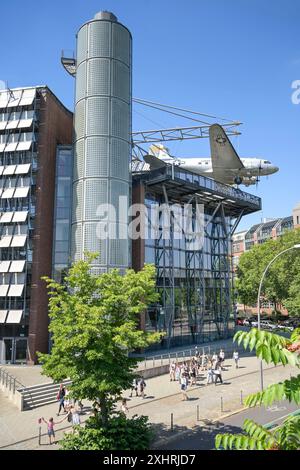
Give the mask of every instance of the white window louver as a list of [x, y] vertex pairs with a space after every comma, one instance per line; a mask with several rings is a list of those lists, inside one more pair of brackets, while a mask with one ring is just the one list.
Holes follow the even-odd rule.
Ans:
[[7, 316], [7, 310], [0, 310], [0, 324], [4, 324]]
[[25, 260], [19, 260], [17, 261], [11, 261], [11, 264], [9, 272], [14, 273], [20, 273], [24, 271], [25, 264]]
[[9, 310], [8, 315], [6, 321], [6, 323], [15, 324], [19, 324], [21, 320], [23, 312], [23, 310]]
[[0, 272], [3, 273], [7, 273], [9, 270], [9, 268], [11, 261], [0, 261]]
[[31, 188], [27, 187], [20, 187], [18, 188], [17, 188], [13, 197], [16, 198], [24, 198], [28, 196], [29, 190]]
[[26, 243], [27, 235], [14, 235], [11, 243], [11, 247], [24, 247], [25, 243]]
[[0, 239], [0, 248], [8, 248], [10, 245], [12, 238], [11, 234], [10, 236], [5, 236]]
[[14, 285], [10, 285], [9, 291], [8, 294], [9, 297], [21, 297], [23, 293], [24, 288], [24, 284], [16, 284]]
[[2, 213], [0, 220], [0, 223], [10, 223], [14, 214], [14, 212], [5, 212], [6, 213]]
[[0, 287], [0, 297], [6, 297], [8, 290], [10, 286], [5, 284], [1, 284]]
[[15, 172], [16, 176], [18, 174], [28, 174], [28, 173], [30, 169], [31, 164], [19, 164], [16, 169]]

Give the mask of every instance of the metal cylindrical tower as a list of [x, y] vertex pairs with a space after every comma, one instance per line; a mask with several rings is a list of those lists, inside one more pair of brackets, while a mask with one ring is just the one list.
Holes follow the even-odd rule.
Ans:
[[[116, 20], [118, 19], [110, 12], [101, 12], [80, 28], [77, 35], [75, 114], [73, 200], [71, 253], [72, 261], [82, 259], [85, 251], [100, 252], [99, 258], [94, 262], [94, 271], [100, 273], [113, 267], [124, 268], [129, 266], [128, 211], [130, 193], [130, 179], [129, 168], [131, 149], [131, 103], [132, 41], [130, 31]], [[108, 238], [103, 234], [108, 231]], [[118, 205], [121, 196], [121, 206]]]

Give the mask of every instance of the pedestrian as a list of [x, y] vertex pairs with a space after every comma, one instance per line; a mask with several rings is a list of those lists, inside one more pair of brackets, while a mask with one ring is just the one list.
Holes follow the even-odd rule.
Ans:
[[180, 368], [177, 362], [175, 372], [175, 377], [176, 381], [180, 381], [180, 371], [181, 373]]
[[186, 376], [185, 374], [181, 377], [180, 384], [181, 390], [183, 398], [181, 399], [184, 400], [188, 400], [188, 397], [186, 391], [187, 391], [188, 381]]
[[239, 353], [236, 351], [234, 351], [233, 356], [233, 358], [235, 362], [236, 368], [240, 367], [238, 365], [239, 357]]
[[170, 381], [175, 381], [175, 375], [176, 365], [174, 361], [170, 364], [169, 372], [170, 374]]
[[73, 426], [78, 425], [82, 424], [81, 423], [80, 416], [77, 410], [74, 406], [71, 406], [72, 420], [72, 424]]
[[219, 383], [223, 383], [221, 371], [221, 367], [220, 366], [215, 370], [213, 372], [215, 376], [215, 385], [216, 385], [218, 380], [221, 382]]
[[121, 410], [125, 415], [126, 417], [126, 413], [130, 412], [129, 411], [128, 407], [127, 406], [127, 402], [126, 398], [124, 398], [122, 399]]
[[219, 355], [219, 357], [223, 365], [224, 365], [225, 357], [225, 353], [223, 349], [221, 349]]
[[57, 415], [58, 417], [62, 408], [65, 410], [63, 411], [66, 412], [65, 405], [64, 406], [65, 389], [64, 385], [61, 382], [60, 387], [57, 395], [57, 399], [59, 402], [59, 409]]
[[67, 388], [66, 386], [65, 388], [64, 403], [65, 410], [66, 409], [71, 405], [69, 396], [70, 392]]
[[194, 364], [191, 368], [190, 372], [191, 384], [192, 385], [196, 385], [197, 374], [196, 370], [196, 366]]
[[67, 417], [64, 417], [61, 421], [55, 422], [54, 423], [53, 417], [50, 417], [48, 422], [44, 418], [43, 416], [41, 419], [46, 425], [47, 423], [47, 430], [50, 446], [52, 443], [52, 439], [53, 437], [53, 442], [55, 445], [55, 438], [54, 425], [56, 425], [62, 422]]
[[144, 391], [146, 387], [146, 383], [142, 377], [139, 382], [139, 385], [140, 397], [141, 395], [144, 400], [145, 395]]
[[138, 394], [138, 379], [136, 378], [134, 378], [132, 383], [130, 397], [132, 397], [133, 390], [135, 391], [135, 395], [137, 398]]
[[214, 351], [214, 353], [211, 359], [212, 365], [214, 367], [218, 360], [218, 357], [216, 353]]
[[214, 381], [214, 373], [211, 365], [210, 365], [207, 370], [207, 384], [213, 383]]

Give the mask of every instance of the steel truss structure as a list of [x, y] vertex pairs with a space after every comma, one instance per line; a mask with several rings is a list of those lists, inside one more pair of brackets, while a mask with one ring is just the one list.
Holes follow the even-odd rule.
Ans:
[[[168, 229], [168, 237], [164, 236], [164, 226], [163, 211], [160, 210], [157, 222], [158, 233], [153, 246], [157, 289], [160, 294], [160, 302], [158, 318], [158, 330], [167, 332], [163, 343], [168, 347], [181, 343], [199, 343], [208, 339], [225, 338], [230, 336], [230, 319], [234, 320], [234, 302], [231, 239], [243, 215], [260, 209], [260, 200], [256, 198], [256, 210], [253, 203], [249, 204], [244, 202], [247, 193], [240, 191], [228, 199], [224, 196], [221, 200], [218, 192], [222, 190], [219, 183], [215, 191], [209, 178], [201, 179], [202, 187], [193, 190], [191, 186], [191, 177], [192, 173], [175, 168], [168, 180], [169, 167], [162, 170], [134, 176], [135, 181], [145, 181], [148, 197], [152, 194], [154, 199], [160, 205], [169, 207], [170, 223]], [[188, 234], [182, 233], [184, 241], [180, 249], [183, 254], [183, 260], [180, 269], [175, 259], [176, 247], [176, 219], [172, 207], [173, 203], [180, 204], [188, 203], [192, 205], [193, 222], [197, 211], [197, 204], [204, 204], [204, 243], [201, 249], [197, 250], [189, 249]], [[175, 334], [182, 335], [182, 340], [177, 339]], [[181, 328], [182, 333], [173, 333]], [[180, 303], [177, 297], [180, 290]], [[204, 201], [206, 195], [209, 199]], [[210, 190], [211, 196], [207, 196]]]

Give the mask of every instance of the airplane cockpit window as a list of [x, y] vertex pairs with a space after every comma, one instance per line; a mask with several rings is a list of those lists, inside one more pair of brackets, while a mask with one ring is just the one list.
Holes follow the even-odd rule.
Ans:
[[271, 162], [266, 160], [263, 162], [266, 164], [271, 164]]

